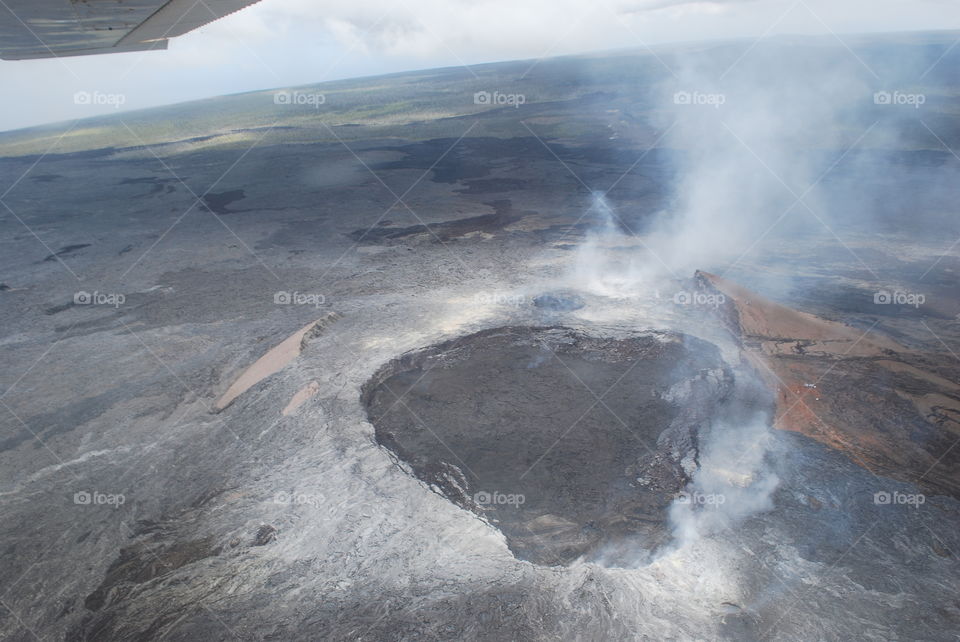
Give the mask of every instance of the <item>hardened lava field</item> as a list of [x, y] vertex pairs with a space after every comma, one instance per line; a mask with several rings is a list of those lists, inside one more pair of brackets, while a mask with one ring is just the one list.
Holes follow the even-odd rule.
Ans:
[[364, 388], [364, 401], [379, 442], [407, 464], [414, 474], [453, 502], [498, 526], [516, 557], [546, 565], [567, 564], [581, 556], [616, 563], [620, 546], [628, 540], [649, 552], [667, 540], [665, 508], [687, 481], [687, 471], [697, 455], [697, 432], [732, 381], [713, 345], [682, 335], [661, 333], [625, 338], [594, 338], [566, 328], [505, 327], [473, 334], [408, 354], [387, 364]]

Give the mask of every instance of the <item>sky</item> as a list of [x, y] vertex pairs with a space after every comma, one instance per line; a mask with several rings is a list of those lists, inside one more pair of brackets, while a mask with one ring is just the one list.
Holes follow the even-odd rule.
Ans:
[[[787, 34], [813, 34], [842, 39], [848, 34], [903, 31], [960, 30], [960, 2], [953, 0], [353, 0], [266, 0], [170, 42], [169, 50], [30, 61], [0, 61], [0, 80], [5, 100], [0, 101], [0, 131], [228, 94], [402, 71], [520, 59], [535, 59], [567, 54], [702, 40], [764, 37]], [[77, 104], [73, 96], [79, 92], [121, 97], [103, 104]], [[11, 19], [6, 11], [0, 11], [0, 19]]]

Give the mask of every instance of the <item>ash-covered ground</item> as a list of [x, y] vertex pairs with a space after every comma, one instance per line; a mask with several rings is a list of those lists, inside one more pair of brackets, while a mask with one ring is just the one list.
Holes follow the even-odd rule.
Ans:
[[[738, 60], [747, 44], [550, 60], [436, 71], [299, 88], [326, 96], [322, 109], [279, 102], [265, 92], [0, 135], [2, 197], [0, 427], [0, 637], [13, 640], [507, 640], [512, 639], [955, 640], [960, 630], [960, 508], [956, 493], [960, 358], [958, 223], [957, 51], [949, 34], [855, 41], [859, 62], [840, 46], [793, 41], [763, 45], [716, 88], [695, 84]], [[759, 106], [746, 81], [776, 69], [818, 69], [819, 63], [843, 76], [844, 100], [829, 110], [771, 74], [765, 85], [784, 102]], [[861, 62], [904, 90], [924, 93], [923, 109], [875, 101], [879, 86]], [[757, 295], [707, 285], [693, 270], [713, 272]], [[526, 96], [519, 108], [473, 98], [494, 91]]]

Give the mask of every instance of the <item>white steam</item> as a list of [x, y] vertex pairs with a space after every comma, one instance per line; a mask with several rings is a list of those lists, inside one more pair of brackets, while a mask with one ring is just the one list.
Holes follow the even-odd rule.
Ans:
[[651, 270], [649, 252], [643, 252], [643, 241], [624, 231], [621, 218], [603, 194], [594, 192], [590, 212], [596, 214], [598, 221], [578, 248], [568, 280], [575, 288], [603, 296], [618, 297], [642, 295], [650, 292], [651, 277], [656, 270]]
[[[838, 161], [848, 158], [847, 150], [877, 138], [882, 132], [857, 115], [872, 102], [872, 88], [854, 68], [857, 62], [834, 56], [814, 57], [807, 51], [769, 45], [742, 60], [723, 55], [690, 57], [675, 68], [677, 77], [659, 88], [656, 124], [663, 134], [660, 146], [671, 151], [677, 174], [663, 211], [623, 212], [606, 195], [594, 194], [590, 210], [597, 222], [579, 249], [572, 278], [575, 286], [605, 296], [629, 296], [648, 292], [665, 278], [685, 278], [698, 269], [722, 274], [733, 266], [766, 261], [775, 247], [772, 242], [799, 232], [829, 233], [837, 223], [854, 216], [861, 204], [854, 199], [830, 200], [823, 195], [823, 180]], [[622, 223], [627, 217], [631, 221], [629, 229]]]
[[730, 529], [745, 518], [773, 508], [772, 495], [779, 482], [778, 476], [769, 470], [766, 462], [771, 436], [771, 430], [764, 415], [759, 414], [741, 424], [722, 421], [713, 426], [707, 436], [705, 445], [701, 452], [700, 465], [686, 491], [671, 504], [669, 516], [677, 548], [681, 548], [703, 537]]
[[663, 101], [670, 104], [663, 126], [671, 126], [667, 141], [682, 157], [673, 208], [653, 226], [650, 244], [662, 262], [676, 273], [687, 274], [696, 269], [722, 271], [741, 259], [759, 258], [768, 239], [785, 236], [792, 230], [822, 229], [824, 224], [845, 214], [825, 207], [820, 201], [820, 177], [833, 161], [868, 132], [869, 121], [861, 129], [851, 117], [871, 102], [872, 92], [853, 59], [833, 56], [823, 57], [802, 48], [794, 49], [770, 44], [739, 61], [718, 55], [716, 61], [700, 58], [680, 71], [678, 80], [667, 88]]

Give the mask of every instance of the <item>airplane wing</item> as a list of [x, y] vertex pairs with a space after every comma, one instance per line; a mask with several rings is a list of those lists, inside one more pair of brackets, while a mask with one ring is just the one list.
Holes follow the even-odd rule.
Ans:
[[181, 35], [255, 3], [260, 0], [0, 0], [0, 59], [19, 60], [162, 49], [166, 49], [169, 38]]

